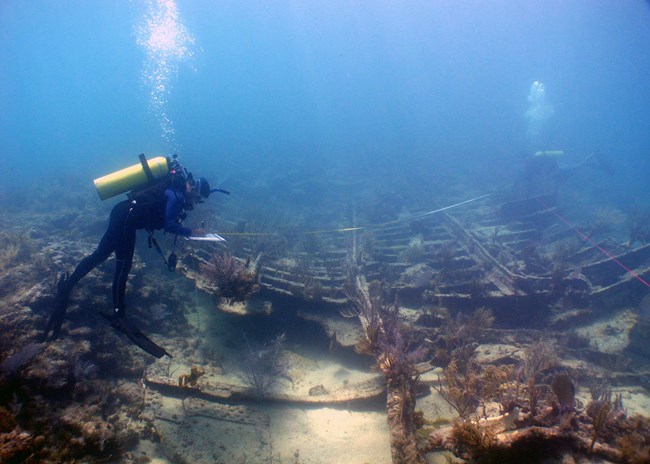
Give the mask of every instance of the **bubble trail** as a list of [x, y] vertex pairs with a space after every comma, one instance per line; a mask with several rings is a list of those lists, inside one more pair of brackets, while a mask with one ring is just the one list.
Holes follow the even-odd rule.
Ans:
[[174, 125], [168, 111], [168, 98], [173, 86], [172, 82], [178, 73], [180, 63], [190, 60], [193, 56], [194, 37], [190, 34], [180, 20], [178, 8], [174, 0], [147, 0], [147, 11], [137, 29], [137, 43], [144, 51], [146, 56], [143, 67], [142, 75], [143, 81], [149, 92], [151, 109], [161, 125], [162, 136], [172, 151], [177, 151], [178, 147], [176, 141]]

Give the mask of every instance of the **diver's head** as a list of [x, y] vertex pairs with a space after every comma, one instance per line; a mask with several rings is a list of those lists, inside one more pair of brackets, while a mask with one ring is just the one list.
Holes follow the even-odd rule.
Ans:
[[206, 178], [202, 177], [200, 177], [197, 182], [196, 189], [201, 198], [207, 199], [210, 195], [211, 191], [209, 184]]
[[195, 180], [191, 175], [188, 178], [187, 187], [187, 191], [193, 203], [199, 203], [208, 198], [211, 192], [209, 184], [206, 178], [202, 177]]

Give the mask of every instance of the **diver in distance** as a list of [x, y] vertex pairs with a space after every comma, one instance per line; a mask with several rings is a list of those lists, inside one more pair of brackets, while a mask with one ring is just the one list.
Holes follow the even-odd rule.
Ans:
[[561, 164], [560, 160], [564, 155], [564, 151], [556, 150], [550, 151], [538, 151], [525, 158], [523, 168], [512, 186], [511, 196], [515, 196], [501, 205], [501, 213], [507, 220], [533, 213], [557, 203], [560, 187], [573, 177], [586, 168], [593, 168], [611, 173], [615, 171], [600, 154], [591, 153], [576, 164], [569, 165]]
[[[177, 259], [174, 252], [166, 260], [153, 236], [153, 231], [161, 229], [176, 236], [206, 236], [206, 230], [202, 228], [192, 229], [183, 226], [182, 221], [195, 203], [200, 203], [215, 191], [225, 191], [218, 189], [211, 190], [206, 179], [202, 177], [197, 180], [185, 169], [179, 163], [176, 156], [172, 159], [157, 158], [148, 162], [141, 154], [140, 159], [142, 166], [131, 167], [142, 169], [146, 175], [146, 184], [128, 194], [129, 199], [120, 202], [114, 206], [111, 212], [108, 227], [95, 251], [81, 260], [72, 274], [61, 273], [58, 281], [54, 309], [49, 319], [41, 340], [46, 341], [51, 333], [52, 341], [58, 337], [66, 312], [71, 291], [76, 284], [92, 270], [105, 261], [111, 254], [115, 253], [115, 266], [112, 284], [112, 295], [113, 309], [111, 314], [103, 314], [115, 329], [119, 330], [143, 350], [158, 358], [171, 355], [144, 335], [126, 319], [125, 293], [127, 280], [132, 266], [135, 244], [136, 230], [145, 230], [149, 232], [149, 243], [154, 245], [171, 271], [175, 269]], [[166, 173], [156, 178], [150, 170], [151, 161], [161, 159]], [[104, 178], [95, 181], [100, 197], [107, 198], [115, 194], [105, 195], [98, 182]], [[138, 173], [144, 179], [144, 173]]]
[[559, 160], [564, 156], [564, 151], [555, 151], [539, 151], [527, 157], [524, 163], [523, 172], [518, 182], [519, 186], [523, 192], [524, 196], [529, 197], [539, 195], [546, 195], [557, 197], [559, 186], [575, 175], [586, 167], [591, 167], [605, 171], [612, 172], [613, 168], [598, 153], [592, 153], [588, 155], [576, 164], [570, 165], [561, 165]]

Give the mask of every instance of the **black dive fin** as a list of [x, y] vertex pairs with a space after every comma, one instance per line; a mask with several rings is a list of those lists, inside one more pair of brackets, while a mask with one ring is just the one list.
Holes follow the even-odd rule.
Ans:
[[110, 321], [112, 327], [126, 335], [132, 342], [146, 352], [157, 358], [161, 358], [164, 356], [172, 357], [166, 350], [152, 341], [137, 328], [130, 323], [124, 318], [117, 318], [104, 314], [101, 315]]
[[53, 340], [57, 339], [66, 314], [70, 290], [68, 286], [68, 272], [62, 272], [57, 278], [57, 292], [54, 303], [54, 309], [49, 318], [45, 329], [40, 340], [41, 342], [46, 341], [51, 331]]
[[57, 306], [52, 313], [49, 318], [45, 329], [39, 341], [44, 343], [48, 338], [51, 332], [52, 334], [51, 340], [56, 340], [57, 338], [64, 320], [66, 312], [66, 306]]

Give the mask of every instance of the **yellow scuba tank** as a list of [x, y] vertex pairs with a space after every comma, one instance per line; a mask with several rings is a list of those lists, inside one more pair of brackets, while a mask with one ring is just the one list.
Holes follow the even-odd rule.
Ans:
[[[142, 155], [140, 155], [141, 163], [128, 167], [96, 179], [94, 181], [95, 186], [101, 199], [104, 200], [148, 184], [150, 180], [161, 179], [169, 174], [168, 160], [161, 156], [148, 160]], [[145, 168], [145, 161], [148, 167], [149, 173]]]

